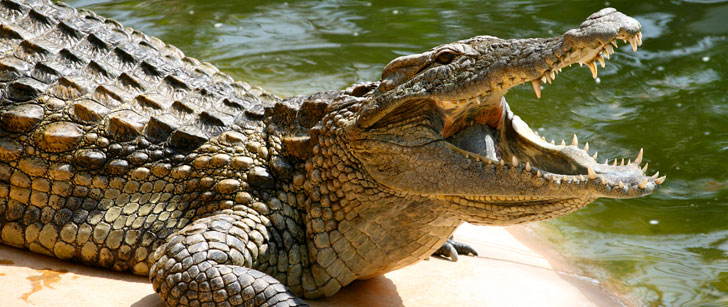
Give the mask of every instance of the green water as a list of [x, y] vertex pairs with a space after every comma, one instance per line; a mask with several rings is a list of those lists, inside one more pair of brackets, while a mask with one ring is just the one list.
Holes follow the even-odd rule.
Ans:
[[[569, 68], [553, 84], [545, 86], [542, 99], [536, 99], [529, 85], [515, 88], [506, 96], [514, 111], [548, 138], [569, 139], [574, 132], [603, 158], [633, 158], [642, 146], [651, 168], [669, 176], [661, 191], [647, 198], [628, 200], [600, 200], [578, 213], [546, 223], [545, 228], [557, 230], [547, 237], [559, 242], [560, 249], [589, 275], [627, 295], [627, 303], [650, 306], [728, 306], [728, 152], [728, 2], [706, 0], [690, 2], [673, 0], [644, 3], [637, 1], [610, 1], [612, 6], [638, 19], [643, 24], [644, 46], [636, 54], [624, 45], [601, 72], [597, 83], [586, 68]], [[396, 56], [419, 52], [438, 44], [483, 34], [505, 38], [549, 36], [577, 26], [586, 16], [605, 6], [606, 2], [580, 1], [545, 2], [532, 0], [487, 2], [477, 1], [306, 1], [296, 2], [268, 1], [111, 1], [81, 0], [69, 2], [74, 6], [87, 7], [178, 46], [185, 54], [213, 63], [237, 79], [256, 84], [282, 96], [343, 88], [355, 82], [377, 80], [383, 66]]]

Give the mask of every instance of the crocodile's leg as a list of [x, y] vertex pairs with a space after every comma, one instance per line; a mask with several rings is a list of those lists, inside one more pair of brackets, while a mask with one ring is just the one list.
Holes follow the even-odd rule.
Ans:
[[469, 255], [478, 256], [477, 251], [468, 244], [456, 241], [451, 237], [439, 248], [439, 249], [432, 254], [434, 256], [438, 256], [448, 258], [448, 257], [454, 262], [458, 262], [458, 255]]
[[305, 306], [305, 302], [298, 298], [279, 281], [268, 274], [253, 268], [267, 267], [260, 261], [265, 250], [275, 255], [274, 243], [268, 240], [266, 231], [261, 232], [260, 223], [252, 227], [249, 219], [245, 220], [244, 214], [218, 214], [198, 220], [170, 236], [166, 243], [156, 250], [153, 258], [155, 262], [150, 271], [150, 279], [155, 290], [169, 306]]

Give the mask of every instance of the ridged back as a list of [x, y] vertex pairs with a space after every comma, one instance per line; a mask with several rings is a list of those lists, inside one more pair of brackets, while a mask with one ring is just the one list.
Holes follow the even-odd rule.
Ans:
[[245, 83], [236, 82], [210, 64], [187, 57], [177, 48], [89, 11], [79, 10], [42, 0], [24, 1], [2, 0], [0, 4], [0, 141], [0, 160], [8, 161], [26, 146], [59, 158], [66, 153], [73, 154], [76, 164], [90, 168], [100, 167], [113, 158], [143, 153], [152, 161], [192, 150], [209, 139], [243, 122], [259, 119], [264, 113], [264, 107], [273, 105], [279, 99]]

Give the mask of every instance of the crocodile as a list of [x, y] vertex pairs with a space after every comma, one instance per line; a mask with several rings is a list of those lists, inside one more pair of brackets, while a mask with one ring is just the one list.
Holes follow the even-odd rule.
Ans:
[[421, 261], [437, 250], [463, 221], [483, 225], [507, 225], [547, 219], [571, 213], [600, 197], [619, 198], [639, 197], [656, 191], [666, 177], [647, 176], [641, 151], [633, 162], [598, 163], [586, 145], [547, 142], [514, 113], [503, 97], [510, 88], [529, 81], [540, 98], [542, 82], [551, 82], [561, 69], [576, 63], [588, 65], [596, 78], [596, 63], [613, 53], [617, 40], [629, 42], [635, 50], [641, 42], [641, 24], [610, 7], [594, 13], [578, 27], [553, 38], [509, 39], [479, 36], [438, 46], [426, 52], [396, 58], [383, 69], [381, 80], [353, 85], [348, 88], [282, 99], [247, 83], [236, 81], [210, 64], [186, 56], [177, 48], [93, 12], [43, 0], [1, 0], [0, 9], [0, 240], [5, 244], [70, 261], [146, 276], [167, 305], [216, 306], [304, 305], [303, 299], [329, 296], [356, 279], [370, 278]]

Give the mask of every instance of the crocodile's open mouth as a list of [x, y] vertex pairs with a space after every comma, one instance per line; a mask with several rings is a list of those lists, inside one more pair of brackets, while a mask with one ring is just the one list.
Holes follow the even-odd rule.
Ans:
[[598, 65], [604, 66], [604, 60], [612, 54], [617, 40], [628, 42], [635, 51], [641, 43], [641, 26], [639, 22], [611, 8], [606, 8], [590, 16], [578, 27], [556, 37], [528, 39], [501, 39], [490, 36], [479, 36], [435, 47], [426, 53], [398, 57], [383, 69], [381, 82], [372, 94], [373, 100], [361, 111], [351, 135], [362, 140], [378, 140], [370, 146], [362, 145], [360, 157], [369, 164], [367, 170], [380, 183], [416, 194], [454, 197], [467, 203], [484, 195], [500, 197], [504, 201], [520, 200], [524, 197], [535, 197], [540, 203], [549, 198], [560, 199], [557, 204], [566, 199], [578, 200], [583, 205], [598, 197], [624, 198], [646, 195], [656, 190], [666, 177], [646, 175], [647, 166], [642, 164], [642, 150], [633, 160], [604, 160], [600, 164], [595, 153], [591, 154], [587, 143], [580, 146], [576, 135], [570, 143], [548, 141], [531, 130], [526, 123], [513, 113], [504, 98], [510, 88], [529, 82], [537, 97], [541, 97], [541, 83], [551, 83], [562, 69], [574, 64], [586, 65], [596, 79]]
[[[601, 163], [597, 162], [597, 153], [590, 154], [588, 142], [580, 147], [576, 134], [568, 145], [563, 139], [560, 144], [547, 140], [531, 130], [527, 124], [511, 111], [504, 98], [491, 96], [486, 100], [476, 97], [468, 108], [450, 109], [460, 111], [460, 114], [454, 114], [443, 108], [444, 124], [442, 135], [445, 140], [468, 156], [486, 163], [500, 166], [521, 168], [534, 176], [562, 184], [584, 184], [590, 181], [599, 183], [614, 196], [640, 194], [640, 190], [653, 190], [666, 179], [657, 173], [652, 176], [646, 176], [647, 165], [642, 166], [642, 149], [634, 160], [605, 160]], [[575, 63], [587, 64], [596, 79], [597, 71], [595, 62], [604, 63], [603, 57], [614, 52], [611, 42], [607, 42], [598, 49], [581, 49], [566, 55], [562, 66], [557, 63], [551, 68], [545, 71], [541, 77], [530, 81], [538, 98], [541, 94], [541, 81], [551, 82], [562, 67]], [[641, 42], [641, 34], [637, 34], [625, 40], [630, 42], [634, 50]]]

